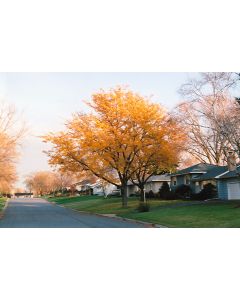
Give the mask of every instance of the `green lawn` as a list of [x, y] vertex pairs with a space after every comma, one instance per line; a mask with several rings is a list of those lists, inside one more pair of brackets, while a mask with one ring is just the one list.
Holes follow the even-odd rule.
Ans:
[[112, 198], [104, 199], [103, 197], [91, 196], [80, 196], [82, 197], [64, 198], [53, 198], [48, 200], [67, 207], [82, 211], [105, 214], [115, 214], [122, 217], [149, 222], [152, 223], [164, 225], [168, 227], [185, 228], [215, 228], [240, 227], [240, 208], [237, 208], [238, 204], [240, 207], [240, 201], [235, 201], [212, 203], [201, 203], [188, 206], [176, 206], [176, 204], [182, 203], [186, 203], [186, 201], [179, 200], [171, 201], [166, 201], [154, 200], [150, 201], [151, 208], [150, 212], [144, 213], [139, 213], [136, 209], [138, 205], [138, 199], [130, 198], [129, 201], [129, 207], [126, 209], [121, 208], [121, 198]]
[[240, 208], [236, 208], [237, 204], [232, 202], [228, 203], [211, 203], [194, 205], [190, 206], [170, 208], [159, 208], [153, 209], [148, 213], [143, 213], [139, 214], [129, 213], [125, 214], [125, 217], [131, 218], [135, 219], [164, 225], [168, 227], [185, 228], [240, 228]]
[[0, 212], [1, 212], [5, 204], [6, 200], [6, 198], [0, 198]]
[[[120, 215], [128, 213], [133, 213], [135, 212], [139, 202], [137, 198], [129, 198], [128, 204], [128, 208], [121, 208], [121, 198], [114, 197], [105, 199], [104, 197], [96, 196], [78, 196], [80, 197], [58, 198], [49, 198], [48, 201], [58, 204], [66, 206], [66, 207], [82, 211], [104, 214], [115, 214]], [[152, 208], [171, 204], [175, 203], [179, 203], [183, 202], [182, 200], [166, 201], [154, 200], [150, 202]]]

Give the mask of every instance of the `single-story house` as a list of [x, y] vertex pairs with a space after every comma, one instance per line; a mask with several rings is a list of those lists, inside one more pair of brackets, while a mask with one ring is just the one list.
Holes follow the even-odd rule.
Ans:
[[211, 164], [200, 163], [190, 167], [180, 170], [175, 173], [171, 174], [171, 189], [172, 191], [176, 190], [176, 188], [182, 185], [188, 185], [191, 189], [193, 193], [199, 193], [203, 188], [205, 184], [210, 183], [217, 186], [217, 182], [218, 176], [222, 174], [228, 170], [228, 166], [218, 166]]
[[171, 190], [175, 190], [178, 186], [183, 185], [189, 185], [193, 193], [199, 193], [203, 188], [205, 184], [210, 183], [216, 186], [218, 194], [218, 198], [224, 200], [240, 200], [240, 165], [236, 163], [236, 158], [234, 153], [231, 149], [227, 158], [227, 166], [219, 166], [208, 164], [201, 163], [179, 171], [171, 175]]
[[87, 180], [87, 179], [73, 185], [77, 191], [81, 194], [88, 195], [93, 195], [106, 196], [114, 194], [120, 194], [120, 193], [119, 189], [118, 191], [115, 185], [111, 184], [107, 184], [103, 186], [99, 180], [96, 180], [95, 182], [92, 180]]
[[77, 191], [81, 194], [90, 195], [94, 194], [93, 193], [91, 186], [94, 182], [93, 182], [90, 180], [81, 180], [83, 181], [74, 184], [73, 187], [75, 187], [76, 191]]
[[92, 190], [92, 194], [95, 195], [102, 196], [106, 196], [114, 194], [118, 192], [119, 194], [120, 192], [115, 185], [109, 183], [109, 184], [102, 185], [101, 182], [97, 181], [97, 182], [89, 186]]
[[219, 176], [229, 170], [227, 166], [214, 166], [216, 167], [212, 168], [207, 172], [197, 177], [192, 179], [192, 183], [194, 184], [194, 192], [196, 193], [198, 193], [205, 187], [203, 186], [209, 183], [210, 183], [217, 187], [218, 180], [218, 176]]
[[[162, 175], [154, 175], [150, 177], [145, 185], [145, 190], [146, 192], [153, 191], [153, 193], [158, 193], [164, 182], [167, 182], [169, 185], [170, 187], [171, 179], [169, 174], [164, 174]], [[139, 188], [131, 182], [129, 180], [128, 185], [128, 196], [130, 196], [138, 193], [139, 192]]]
[[229, 171], [229, 170], [219, 176], [217, 184], [218, 188], [218, 194], [220, 199], [227, 200], [240, 200], [240, 166], [237, 166], [235, 170]]
[[17, 193], [19, 192], [15, 193], [14, 192], [13, 199], [14, 197], [19, 198], [33, 198], [33, 193], [23, 192], [21, 192]]

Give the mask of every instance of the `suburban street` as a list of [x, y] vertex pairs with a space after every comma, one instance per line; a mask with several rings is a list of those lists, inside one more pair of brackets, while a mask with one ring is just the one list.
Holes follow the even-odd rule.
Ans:
[[145, 226], [132, 222], [124, 221], [106, 217], [80, 213], [65, 208], [60, 206], [54, 205], [43, 199], [35, 198], [24, 198], [16, 199], [9, 199], [8, 205], [5, 211], [4, 216], [0, 221], [0, 228], [140, 228]]

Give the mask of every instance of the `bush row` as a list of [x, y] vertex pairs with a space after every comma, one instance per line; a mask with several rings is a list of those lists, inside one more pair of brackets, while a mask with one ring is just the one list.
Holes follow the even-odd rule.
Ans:
[[177, 187], [174, 191], [171, 191], [169, 186], [167, 182], [163, 184], [158, 193], [153, 193], [153, 191], [150, 191], [146, 193], [146, 198], [149, 199], [171, 200], [183, 199], [196, 200], [205, 200], [215, 198], [217, 197], [217, 192], [216, 187], [212, 184], [210, 183], [206, 184], [200, 192], [196, 194], [193, 193], [189, 185], [181, 185]]

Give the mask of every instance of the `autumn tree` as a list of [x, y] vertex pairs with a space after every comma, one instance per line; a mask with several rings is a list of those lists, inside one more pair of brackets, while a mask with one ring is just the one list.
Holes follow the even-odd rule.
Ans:
[[69, 188], [74, 184], [76, 183], [79, 178], [79, 177], [72, 173], [68, 172], [56, 172], [55, 175], [55, 183], [58, 191], [64, 192], [62, 191], [66, 188]]
[[[161, 146], [168, 143], [167, 137], [163, 123], [166, 114], [160, 105], [152, 103], [149, 99], [124, 88], [119, 87], [108, 91], [101, 90], [99, 93], [93, 94], [92, 99], [88, 104], [93, 112], [89, 114], [76, 113], [73, 117], [66, 125], [66, 130], [56, 134], [50, 134], [44, 137], [44, 141], [52, 143], [53, 147], [48, 153], [50, 165], [58, 165], [60, 170], [77, 171], [88, 171], [107, 182], [116, 186], [121, 189], [123, 207], [127, 207], [127, 183], [132, 179], [134, 174], [143, 166], [142, 162], [143, 158], [152, 147], [157, 148], [154, 143], [156, 140], [161, 141]], [[167, 154], [166, 148], [161, 147], [157, 150], [159, 155], [162, 150], [165, 154], [160, 155], [165, 159]], [[152, 164], [157, 162], [152, 155]]]
[[19, 154], [19, 149], [20, 143], [26, 131], [26, 126], [17, 112], [14, 106], [8, 104], [2, 101], [0, 103], [0, 171], [0, 192], [9, 192], [17, 178], [16, 165]]
[[[136, 155], [133, 165], [133, 171], [131, 178], [132, 183], [140, 188], [140, 199], [142, 202], [146, 202], [145, 193], [145, 186], [149, 178], [154, 175], [168, 173], [175, 171], [181, 160], [181, 154], [185, 149], [186, 134], [183, 128], [169, 115], [165, 113], [159, 114], [159, 109], [155, 111], [156, 115], [153, 117], [153, 112], [151, 108], [148, 113], [151, 113], [152, 118], [149, 118], [149, 128], [147, 129], [147, 133], [142, 141], [142, 148]], [[152, 119], [154, 119], [154, 123], [152, 123]], [[147, 119], [145, 126], [147, 126]]]
[[48, 171], [38, 171], [30, 174], [26, 177], [25, 181], [25, 185], [27, 189], [29, 192], [33, 192], [37, 195], [41, 195], [59, 192], [61, 191], [62, 192], [64, 188], [70, 188], [75, 182], [76, 184], [77, 179], [76, 175], [71, 173], [67, 173]]
[[25, 184], [28, 189], [30, 192], [34, 192], [34, 194], [42, 196], [43, 195], [53, 192], [59, 187], [58, 182], [56, 182], [56, 177], [54, 173], [49, 171], [39, 171], [31, 174], [27, 176], [25, 180]]
[[180, 94], [187, 100], [178, 105], [175, 111], [180, 123], [187, 129], [189, 141], [188, 146], [188, 152], [199, 161], [212, 164], [221, 165], [226, 155], [225, 151], [228, 144], [227, 138], [223, 135], [223, 131], [219, 129], [219, 123], [223, 118], [225, 109], [233, 99], [231, 96], [231, 90], [234, 86], [236, 82], [236, 77], [231, 73], [220, 73], [201, 73], [199, 79], [191, 79], [181, 87]]

